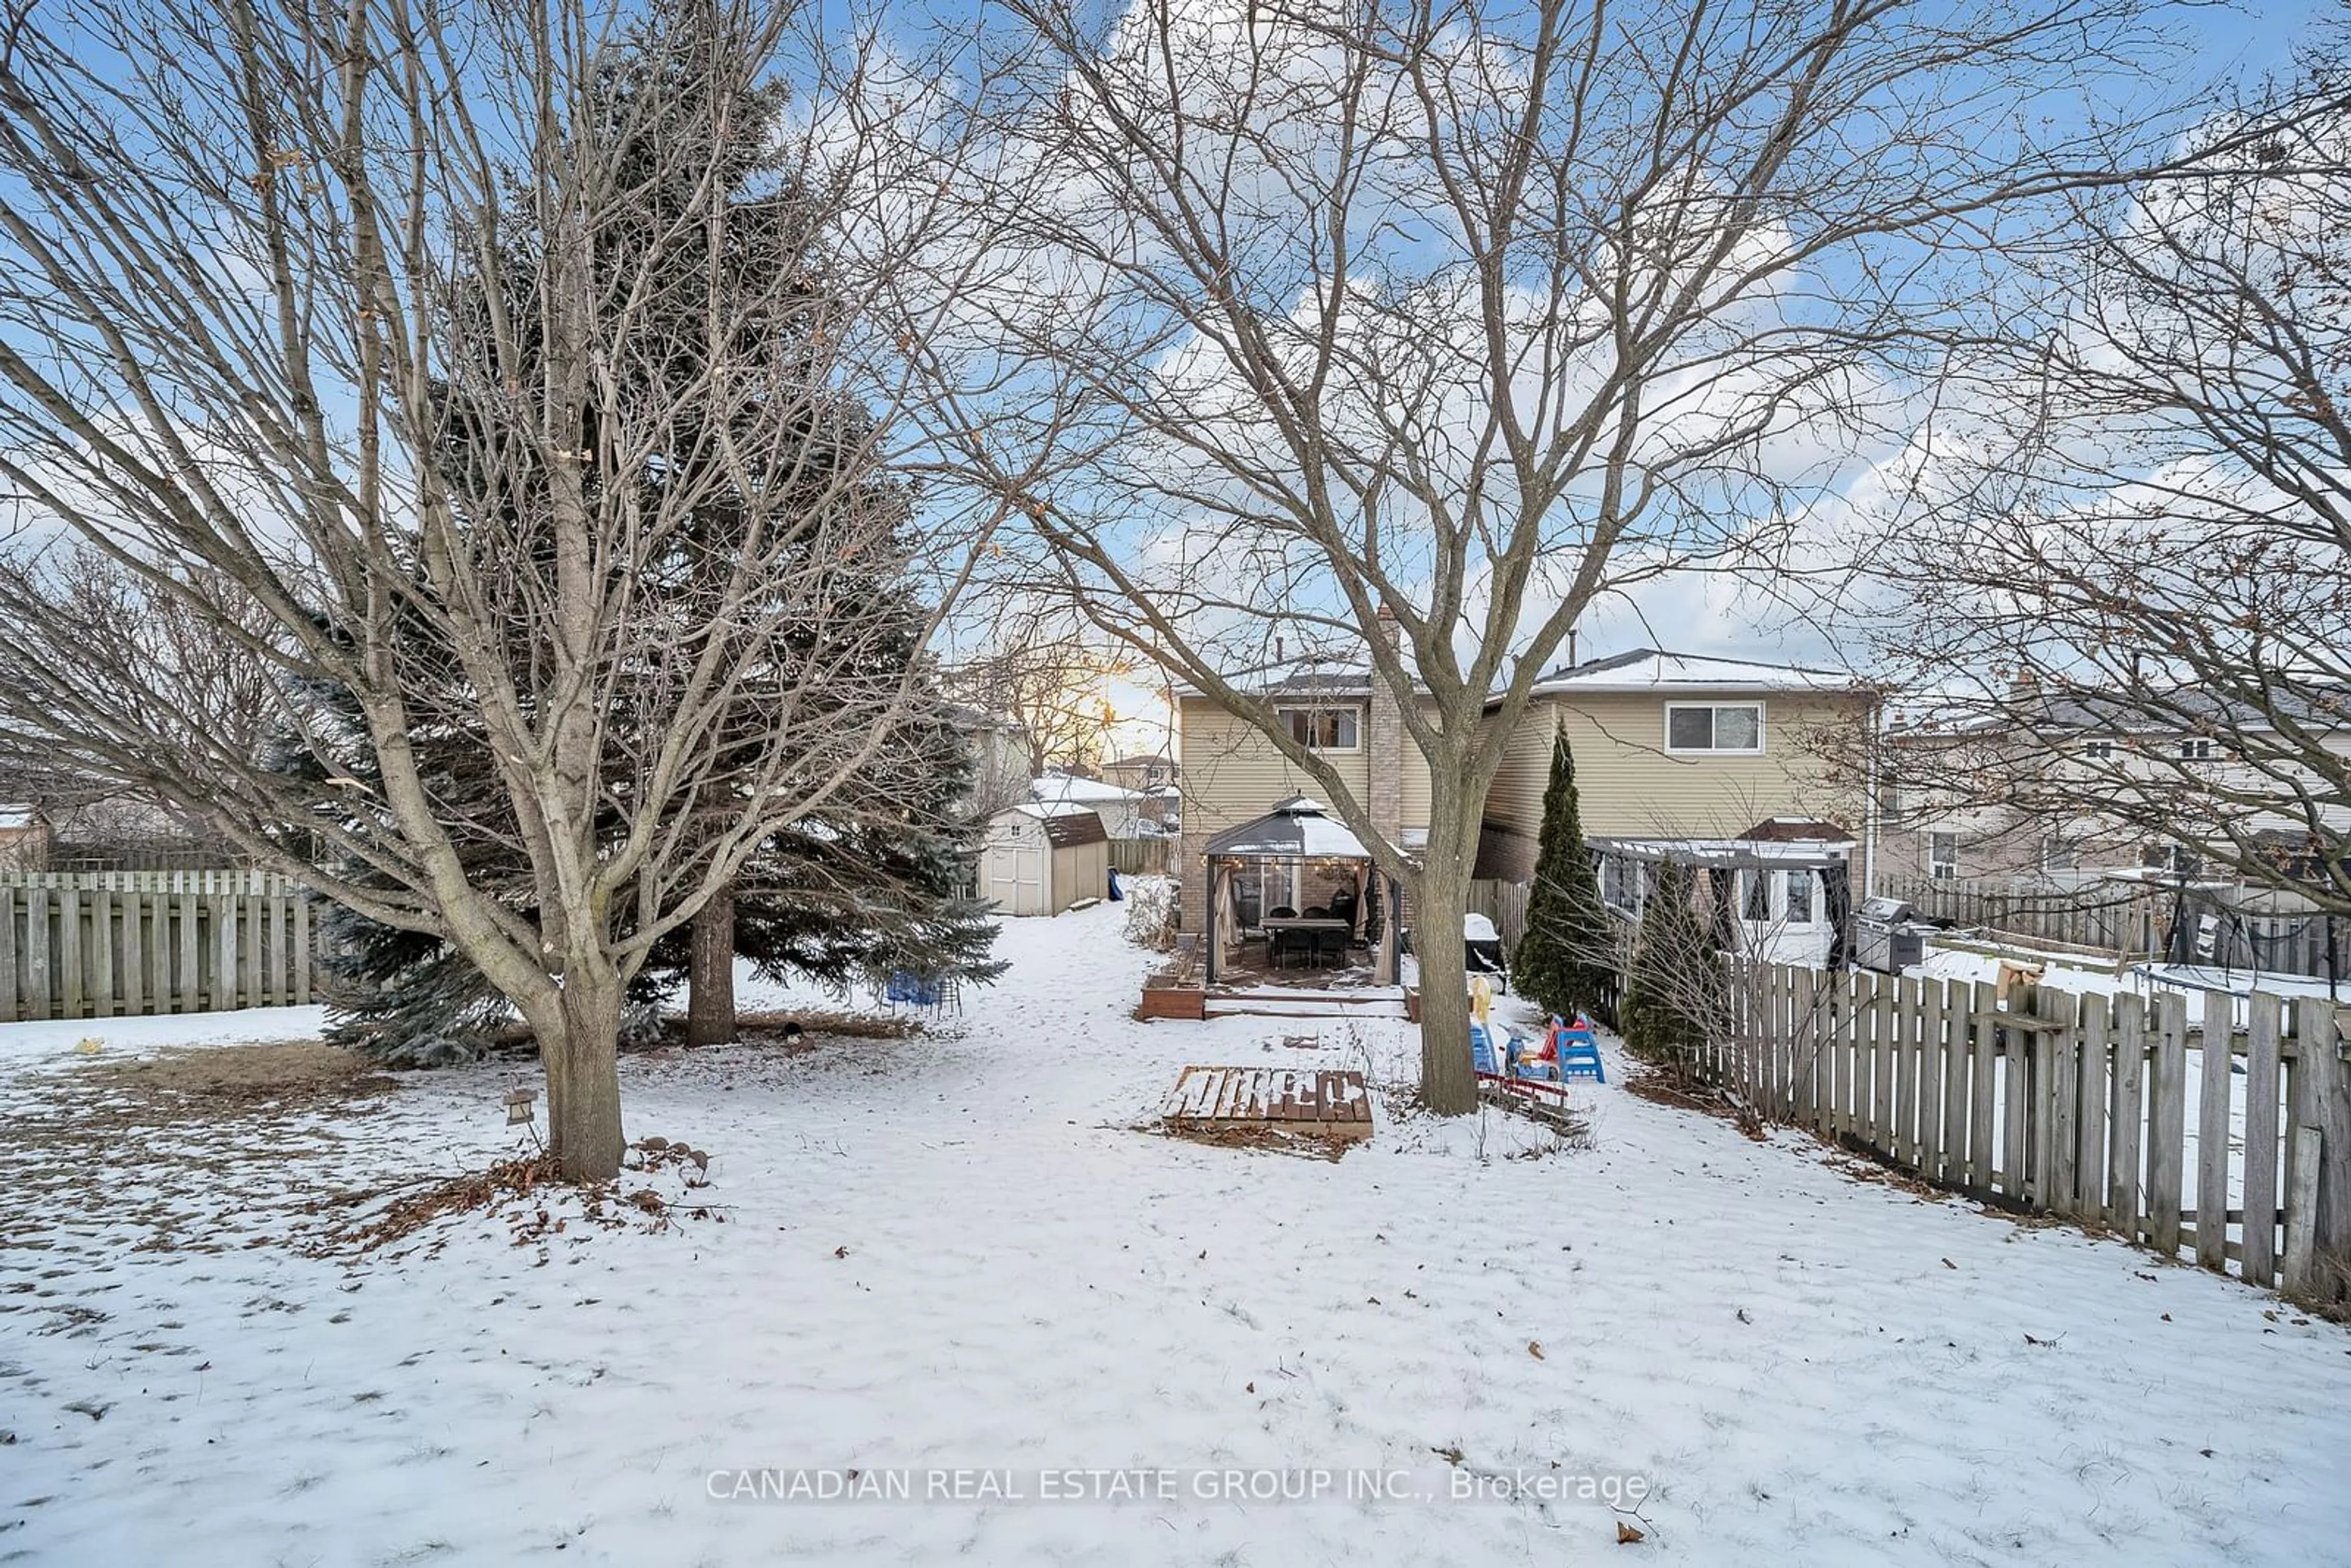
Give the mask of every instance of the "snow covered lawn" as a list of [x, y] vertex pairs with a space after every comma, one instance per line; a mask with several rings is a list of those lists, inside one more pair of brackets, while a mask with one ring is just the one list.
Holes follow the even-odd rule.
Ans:
[[[1546, 1137], [1501, 1116], [1437, 1125], [1382, 1104], [1378, 1135], [1339, 1163], [1191, 1145], [1134, 1131], [1187, 1061], [1358, 1066], [1394, 1079], [1413, 1051], [1401, 1025], [1244, 1018], [1141, 1025], [1125, 1016], [1148, 958], [1118, 942], [1116, 907], [1007, 925], [1005, 981], [969, 998], [959, 1028], [902, 1042], [832, 1040], [796, 1058], [749, 1048], [632, 1059], [625, 1069], [629, 1127], [709, 1150], [719, 1219], [606, 1230], [552, 1203], [563, 1230], [517, 1247], [504, 1221], [475, 1214], [370, 1258], [304, 1256], [322, 1196], [484, 1166], [515, 1148], [500, 1106], [516, 1068], [444, 1071], [266, 1123], [122, 1127], [91, 1067], [186, 1040], [287, 1039], [316, 1027], [305, 1012], [0, 1029], [0, 1559], [65, 1563], [1509, 1563], [1576, 1561], [2302, 1563], [2340, 1560], [2351, 1521], [2351, 1336], [2246, 1289], [2057, 1228], [2029, 1228], [1859, 1179], [1792, 1136], [1760, 1146], [1722, 1123], [1581, 1084], [1596, 1146], [1516, 1158]], [[912, 1472], [912, 1501], [720, 1501], [740, 1471]], [[1040, 1469], [1146, 1468], [1139, 1502], [1043, 1500]], [[1201, 1497], [1319, 1470], [1336, 1494], [1304, 1502]], [[1642, 1482], [1636, 1518], [1572, 1496], [1583, 1479], [1622, 1499]], [[1518, 1475], [1572, 1494], [1554, 1503], [1491, 1496]], [[1346, 1497], [1347, 1470], [1375, 1472], [1381, 1498]], [[1028, 1496], [922, 1501], [930, 1486]], [[1646, 1533], [1620, 1550], [1620, 1516]]]

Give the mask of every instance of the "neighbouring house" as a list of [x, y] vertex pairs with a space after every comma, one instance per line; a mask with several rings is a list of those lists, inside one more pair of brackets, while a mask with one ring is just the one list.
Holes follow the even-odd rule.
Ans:
[[1110, 836], [1101, 817], [1083, 805], [1029, 802], [1008, 807], [990, 818], [980, 854], [977, 879], [979, 895], [996, 904], [1002, 914], [1018, 916], [1059, 915], [1081, 899], [1103, 897], [1108, 888]]
[[48, 870], [52, 841], [50, 822], [37, 808], [26, 803], [0, 803], [0, 870], [30, 872]]
[[[2200, 838], [2215, 848], [2234, 838], [2276, 837], [2285, 853], [2309, 839], [2309, 821], [2294, 800], [2295, 768], [2252, 766], [2231, 743], [2258, 744], [2271, 720], [2217, 697], [2178, 688], [2136, 698], [2129, 693], [2043, 689], [2022, 681], [1994, 715], [1915, 716], [1887, 726], [1882, 747], [1880, 866], [1885, 874], [1949, 880], [2001, 880], [2058, 887], [2147, 870], [2193, 878], [2206, 857], [2178, 840]], [[2338, 699], [2294, 703], [2294, 718], [2326, 752], [2351, 759], [2351, 706]], [[2351, 800], [2321, 805], [2320, 818], [2337, 839], [2351, 833]]]
[[[1583, 827], [1592, 840], [1720, 844], [1778, 818], [1820, 824], [1822, 833], [1808, 854], [1863, 857], [1856, 879], [1865, 883], [1871, 823], [1864, 790], [1848, 785], [1834, 759], [1846, 743], [1864, 744], [1881, 698], [1875, 686], [1840, 671], [1641, 649], [1563, 667], [1546, 676], [1512, 736], [1488, 798], [1476, 871], [1479, 876], [1517, 883], [1531, 876], [1554, 737], [1564, 731], [1575, 756]], [[1371, 679], [1368, 665], [1320, 662], [1255, 672], [1250, 686], [1271, 700], [1297, 740], [1332, 761], [1389, 841], [1408, 852], [1426, 845], [1430, 797], [1426, 763], [1410, 739], [1393, 695]], [[1208, 879], [1201, 873], [1210, 840], [1318, 788], [1255, 728], [1199, 692], [1178, 688], [1178, 720], [1185, 807], [1180, 859], [1185, 929], [1205, 929]], [[1788, 899], [1783, 851], [1758, 852], [1741, 870], [1780, 874], [1765, 903]], [[1244, 922], [1267, 896], [1236, 887], [1233, 917]], [[1336, 866], [1304, 868], [1302, 874], [1341, 877]]]
[[1144, 792], [1105, 781], [1061, 773], [1050, 773], [1031, 781], [1032, 797], [1040, 803], [1058, 806], [1073, 805], [1091, 810], [1100, 817], [1110, 839], [1129, 840], [1156, 835], [1160, 811], [1158, 800]]
[[1164, 788], [1175, 785], [1180, 778], [1180, 768], [1174, 758], [1164, 753], [1155, 754], [1137, 754], [1103, 762], [1099, 770], [1104, 780], [1142, 793], [1154, 794]]
[[954, 705], [950, 709], [950, 720], [966, 739], [973, 753], [969, 811], [976, 816], [991, 816], [1004, 808], [1033, 798], [1030, 789], [1029, 744], [1027, 730], [1016, 719], [967, 705]]

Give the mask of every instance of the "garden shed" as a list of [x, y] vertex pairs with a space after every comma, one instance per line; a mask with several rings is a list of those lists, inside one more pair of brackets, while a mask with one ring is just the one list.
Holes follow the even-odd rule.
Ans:
[[1073, 804], [1022, 803], [1007, 808], [990, 819], [979, 865], [979, 895], [995, 903], [1004, 915], [1057, 915], [1080, 899], [1105, 895], [1109, 871], [1109, 836], [1098, 813]]

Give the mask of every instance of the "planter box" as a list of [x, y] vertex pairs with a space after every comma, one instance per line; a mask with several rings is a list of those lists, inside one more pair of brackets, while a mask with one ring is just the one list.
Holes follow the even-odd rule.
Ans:
[[1172, 1019], [1200, 1020], [1205, 1018], [1206, 992], [1198, 988], [1145, 985], [1134, 1015], [1138, 1019]]

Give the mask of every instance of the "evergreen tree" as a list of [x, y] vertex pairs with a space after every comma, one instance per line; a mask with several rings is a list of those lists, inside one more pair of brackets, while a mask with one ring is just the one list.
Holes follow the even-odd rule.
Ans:
[[1579, 799], [1570, 746], [1563, 730], [1557, 733], [1544, 802], [1538, 858], [1528, 905], [1525, 932], [1512, 959], [1512, 978], [1519, 990], [1549, 1012], [1569, 1019], [1596, 1011], [1614, 988], [1615, 924], [1603, 904], [1598, 881], [1581, 824]]
[[1669, 859], [1656, 865], [1638, 926], [1621, 1013], [1621, 1026], [1627, 1047], [1639, 1056], [1687, 1076], [1689, 1052], [1705, 1045], [1725, 1013], [1728, 997], [1720, 959], [1695, 905], [1696, 876], [1686, 863]]
[[[863, 744], [887, 724], [872, 755], [812, 813], [763, 843], [703, 918], [667, 935], [628, 986], [638, 1020], [676, 988], [693, 962], [693, 931], [717, 932], [729, 949], [697, 967], [706, 986], [729, 988], [721, 1011], [731, 1032], [733, 955], [776, 977], [792, 971], [835, 982], [904, 967], [932, 978], [993, 978], [985, 907], [967, 896], [982, 826], [961, 812], [972, 761], [920, 653], [925, 611], [904, 572], [911, 511], [904, 486], [871, 468], [870, 420], [852, 400], [824, 389], [823, 202], [778, 161], [786, 99], [773, 87], [715, 113], [705, 68], [706, 29], [723, 25], [697, 0], [674, 0], [641, 21], [597, 84], [596, 116], [633, 154], [619, 166], [643, 196], [625, 210], [665, 229], [660, 253], [677, 261], [658, 281], [638, 276], [649, 235], [608, 225], [592, 258], [600, 285], [648, 313], [641, 337], [613, 346], [611, 397], [666, 412], [659, 460], [587, 478], [694, 498], [684, 523], [638, 563], [628, 590], [686, 661], [709, 644], [745, 677], [718, 732], [715, 780], [726, 783], [730, 749], [746, 759], [735, 789], [789, 787], [752, 771], [786, 723], [824, 745]], [[335, 912], [325, 915], [335, 987], [332, 1038], [392, 1061], [426, 1061], [469, 1055], [510, 1015], [489, 981], [442, 942]], [[451, 819], [468, 823], [467, 880], [530, 912], [540, 898], [478, 735], [418, 735]], [[604, 742], [622, 779], [630, 759], [656, 751], [681, 664], [650, 656], [611, 674]], [[732, 278], [788, 279], [799, 299], [725, 343], [696, 337], [698, 322], [743, 317], [711, 306]], [[701, 634], [710, 602], [735, 602], [751, 528], [766, 528], [761, 559], [798, 564], [725, 624]], [[455, 495], [494, 497], [500, 531], [529, 543], [540, 498], [527, 486], [500, 491], [453, 472]], [[725, 251], [693, 258], [698, 193], [663, 184], [707, 179], [731, 194]], [[759, 425], [758, 399], [792, 399], [797, 450], [734, 442], [737, 428]], [[445, 352], [463, 359], [491, 301], [453, 289]], [[516, 209], [501, 240], [518, 260], [501, 275], [528, 280], [542, 238], [527, 206]], [[706, 828], [688, 810], [670, 830], [689, 848], [737, 817], [714, 789]], [[421, 638], [413, 655], [439, 680], [467, 678]], [[450, 444], [453, 464], [489, 444], [471, 432]], [[528, 291], [496, 307], [512, 317], [541, 308]], [[314, 766], [307, 740], [288, 745], [286, 767]], [[525, 390], [536, 382], [527, 365], [502, 371]], [[517, 668], [549, 652], [517, 642]], [[319, 694], [321, 722], [331, 724], [336, 695]], [[810, 777], [831, 777], [831, 761], [811, 757]], [[612, 920], [630, 920], [633, 900], [614, 900]], [[674, 885], [646, 903], [674, 904]]]

